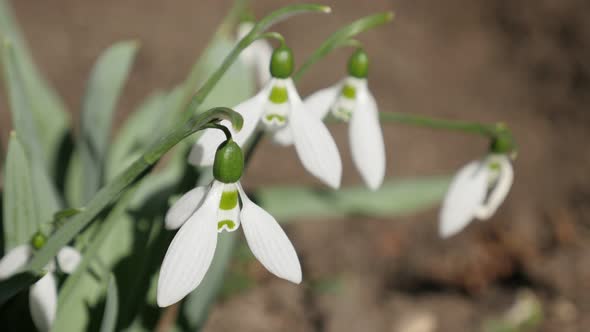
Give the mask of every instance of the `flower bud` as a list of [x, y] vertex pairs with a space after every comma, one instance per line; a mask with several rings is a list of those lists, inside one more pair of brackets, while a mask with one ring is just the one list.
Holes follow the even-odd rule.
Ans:
[[244, 157], [241, 149], [238, 144], [231, 139], [229, 139], [221, 144], [216, 151], [213, 167], [213, 174], [216, 180], [225, 183], [235, 183], [241, 178], [244, 166]]
[[38, 250], [42, 248], [46, 242], [47, 239], [46, 238], [41, 232], [37, 232], [32, 236], [31, 241], [31, 243], [32, 247], [36, 250]]
[[369, 61], [368, 56], [362, 48], [358, 48], [350, 57], [348, 63], [348, 74], [353, 77], [358, 78], [366, 78], [368, 75], [368, 71]]
[[275, 78], [285, 79], [290, 77], [293, 71], [294, 67], [294, 59], [292, 51], [289, 47], [282, 45], [275, 49], [274, 50], [271, 57], [270, 68], [271, 75]]

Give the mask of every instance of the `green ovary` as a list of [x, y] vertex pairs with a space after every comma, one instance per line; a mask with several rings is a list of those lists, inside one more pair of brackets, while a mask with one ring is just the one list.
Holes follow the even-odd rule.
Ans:
[[236, 225], [234, 221], [230, 220], [223, 220], [218, 222], [218, 226], [217, 227], [218, 231], [223, 230], [221, 229], [226, 225], [228, 230], [234, 230], [236, 227]]
[[344, 97], [350, 99], [355, 99], [356, 97], [356, 90], [353, 86], [346, 84], [345, 84], [342, 89], [341, 94]]
[[237, 206], [238, 204], [238, 192], [237, 190], [235, 191], [223, 191], [220, 203], [219, 208], [223, 210], [231, 210]]
[[282, 104], [287, 102], [288, 100], [288, 93], [286, 87], [274, 86], [273, 87], [269, 96], [269, 100], [274, 103], [277, 104]]

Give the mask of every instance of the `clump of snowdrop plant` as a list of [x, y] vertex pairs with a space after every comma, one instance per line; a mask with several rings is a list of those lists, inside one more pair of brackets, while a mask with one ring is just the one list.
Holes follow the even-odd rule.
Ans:
[[[58, 270], [64, 273], [69, 274], [73, 272], [79, 263], [81, 258], [80, 253], [72, 247], [66, 246], [59, 250], [55, 260], [50, 262], [45, 268], [45, 275], [32, 285], [29, 290], [29, 307], [32, 319], [35, 325], [39, 331], [49, 331], [56, 316], [58, 296], [57, 289], [57, 282], [55, 274]], [[33, 237], [30, 244], [25, 244], [15, 247], [0, 259], [0, 281], [9, 278], [26, 265], [31, 258], [34, 252], [40, 250], [46, 242], [45, 236], [40, 233], [36, 233]]]
[[300, 264], [295, 249], [278, 223], [270, 214], [250, 200], [244, 191], [239, 181], [243, 172], [244, 160], [242, 150], [236, 142], [230, 138], [219, 146], [215, 154], [213, 169], [214, 179], [208, 187], [196, 187], [180, 198], [167, 213], [165, 222], [168, 229], [180, 228], [169, 247], [161, 267], [157, 292], [157, 304], [162, 307], [168, 306], [180, 300], [200, 285], [212, 261], [216, 246], [218, 233], [236, 231], [241, 225], [248, 244], [254, 255], [267, 270], [279, 277], [297, 284], [301, 282], [302, 276]]
[[[155, 330], [166, 320], [171, 330], [198, 330], [204, 321], [232, 257], [229, 253], [239, 238], [226, 235], [218, 242], [219, 234], [243, 230], [248, 247], [259, 263], [276, 276], [296, 284], [304, 283], [299, 259], [294, 247], [278, 222], [314, 211], [327, 214], [398, 213], [400, 197], [422, 204], [420, 195], [414, 195], [418, 184], [401, 188], [385, 181], [387, 154], [395, 155], [384, 144], [382, 124], [390, 122], [478, 134], [494, 142], [488, 154], [460, 169], [448, 189], [440, 215], [440, 234], [446, 237], [461, 231], [472, 219], [486, 219], [493, 215], [508, 193], [514, 176], [510, 158], [515, 146], [506, 127], [423, 117], [379, 109], [368, 85], [369, 59], [355, 35], [393, 20], [392, 12], [379, 13], [358, 19], [333, 33], [296, 69], [294, 53], [279, 33], [271, 30], [275, 23], [305, 13], [330, 13], [330, 7], [311, 4], [293, 4], [274, 11], [257, 22], [236, 23], [244, 1], [238, 1], [188, 78], [175, 88], [152, 96], [133, 113], [117, 135], [110, 133], [116, 103], [130, 69], [138, 43], [131, 41], [114, 44], [99, 57], [90, 77], [81, 112], [81, 134], [74, 137], [67, 110], [31, 62], [9, 10], [4, 10], [5, 1], [0, 0], [0, 21], [7, 22], [0, 55], [13, 121], [13, 131], [10, 137], [0, 190], [4, 255], [0, 260], [0, 319], [13, 319], [23, 324], [11, 330], [29, 330], [28, 314], [7, 317], [7, 313], [28, 311], [38, 331], [80, 331], [98, 327], [104, 331], [136, 329]], [[293, 146], [303, 168], [322, 182], [317, 191], [293, 186], [269, 191], [273, 199], [264, 199], [265, 186], [254, 187], [255, 204], [240, 185], [247, 161], [263, 137], [282, 147]], [[317, 91], [303, 101], [296, 87], [297, 79], [331, 52], [352, 45], [357, 47], [349, 59], [346, 76], [330, 87]], [[365, 184], [357, 189], [340, 191], [343, 164], [336, 143], [323, 120], [328, 118], [347, 123], [352, 159]], [[179, 303], [178, 322], [168, 322], [170, 315], [159, 312], [166, 319], [155, 319], [155, 308]], [[428, 202], [441, 191], [441, 183], [428, 183], [425, 187]], [[252, 97], [253, 83], [245, 78], [255, 74], [259, 91]], [[51, 223], [51, 237], [34, 232]], [[170, 207], [168, 198], [186, 192]], [[273, 50], [266, 38], [281, 42]], [[28, 295], [28, 308], [22, 308], [22, 297]], [[205, 109], [204, 102], [222, 106]], [[179, 145], [184, 139], [197, 141]], [[270, 170], [279, 163], [266, 164]], [[73, 243], [83, 252], [68, 246]], [[321, 204], [314, 203], [321, 196]]]

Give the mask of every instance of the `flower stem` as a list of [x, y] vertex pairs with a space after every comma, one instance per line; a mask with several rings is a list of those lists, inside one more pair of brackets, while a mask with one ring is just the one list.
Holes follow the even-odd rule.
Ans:
[[516, 149], [516, 145], [510, 131], [505, 124], [501, 123], [491, 124], [484, 124], [475, 122], [441, 119], [404, 113], [392, 112], [379, 112], [380, 119], [385, 122], [393, 122], [420, 127], [460, 132], [484, 136], [492, 140], [492, 144], [500, 139], [505, 146], [502, 146], [502, 151], [495, 151], [504, 153], [509, 152], [514, 152]]
[[394, 17], [393, 12], [385, 12], [364, 17], [355, 21], [335, 32], [322, 43], [311, 56], [307, 58], [305, 62], [300, 67], [292, 76], [294, 80], [298, 79], [314, 64], [328, 55], [333, 50], [341, 46], [353, 37], [360, 33], [391, 21]]

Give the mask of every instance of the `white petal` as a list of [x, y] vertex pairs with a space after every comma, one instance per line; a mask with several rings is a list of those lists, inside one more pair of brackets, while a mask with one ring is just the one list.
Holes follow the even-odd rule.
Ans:
[[335, 102], [342, 88], [342, 83], [338, 83], [330, 87], [319, 90], [306, 98], [305, 98], [304, 102], [305, 108], [311, 112], [314, 115], [322, 119], [326, 116]]
[[487, 201], [483, 203], [481, 207], [476, 211], [475, 216], [479, 219], [483, 220], [488, 219], [493, 215], [505, 199], [512, 185], [514, 174], [511, 162], [508, 157], [504, 155], [493, 156], [489, 162], [497, 162], [499, 165], [499, 175], [497, 181], [491, 190], [488, 196]]
[[474, 161], [461, 168], [456, 175], [450, 185], [445, 197], [440, 214], [439, 234], [443, 237], [449, 237], [461, 231], [474, 217], [475, 212], [481, 205], [485, 199], [487, 188], [488, 169], [479, 161]]
[[65, 273], [69, 274], [73, 272], [81, 261], [81, 255], [79, 251], [72, 247], [66, 246], [61, 249], [58, 253], [57, 257], [57, 261], [60, 269]]
[[31, 256], [33, 251], [31, 245], [21, 245], [12, 249], [4, 256], [0, 260], [0, 280], [2, 280], [10, 277], [27, 263]]
[[349, 135], [352, 158], [356, 167], [369, 188], [376, 191], [382, 184], [385, 174], [385, 148], [383, 138], [382, 130], [379, 122], [377, 106], [373, 97], [368, 90], [364, 89], [357, 93], [358, 100], [356, 109], [353, 112], [349, 127]]
[[43, 331], [49, 331], [55, 319], [57, 306], [57, 296], [56, 281], [53, 273], [48, 273], [33, 285], [29, 291], [29, 305], [32, 318], [34, 323], [38, 330]]
[[208, 186], [201, 186], [193, 189], [186, 193], [175, 202], [167, 212], [165, 219], [165, 228], [169, 230], [173, 230], [178, 228], [184, 224], [189, 218], [201, 205], [209, 188]]
[[[230, 129], [234, 140], [241, 146], [254, 132], [257, 127], [263, 111], [263, 106], [268, 96], [270, 85], [263, 89], [255, 96], [232, 108], [242, 115], [244, 121], [242, 129], [236, 133], [233, 129], [230, 122], [225, 119], [219, 123]], [[216, 150], [225, 139], [223, 132], [217, 129], [206, 129], [202, 135], [193, 146], [188, 158], [191, 165], [204, 167], [213, 165]]]
[[157, 302], [159, 307], [165, 307], [177, 302], [183, 298], [200, 284], [212, 261], [217, 243], [217, 214], [221, 196], [222, 184], [215, 181], [203, 204], [178, 231], [168, 249], [161, 267], [157, 290]]
[[287, 236], [274, 218], [267, 212], [249, 200], [240, 184], [238, 186], [243, 205], [240, 217], [247, 242], [254, 255], [267, 270], [279, 277], [290, 281], [297, 284], [301, 283], [302, 277], [300, 263], [294, 248]]
[[297, 154], [306, 170], [333, 188], [338, 189], [340, 185], [342, 169], [341, 159], [336, 145], [330, 133], [320, 118], [310, 114], [301, 101], [291, 79], [287, 80], [287, 86], [291, 108], [289, 119], [289, 124], [292, 133]]
[[290, 126], [287, 126], [274, 132], [271, 137], [273, 143], [283, 146], [288, 146], [293, 144], [293, 137]]

